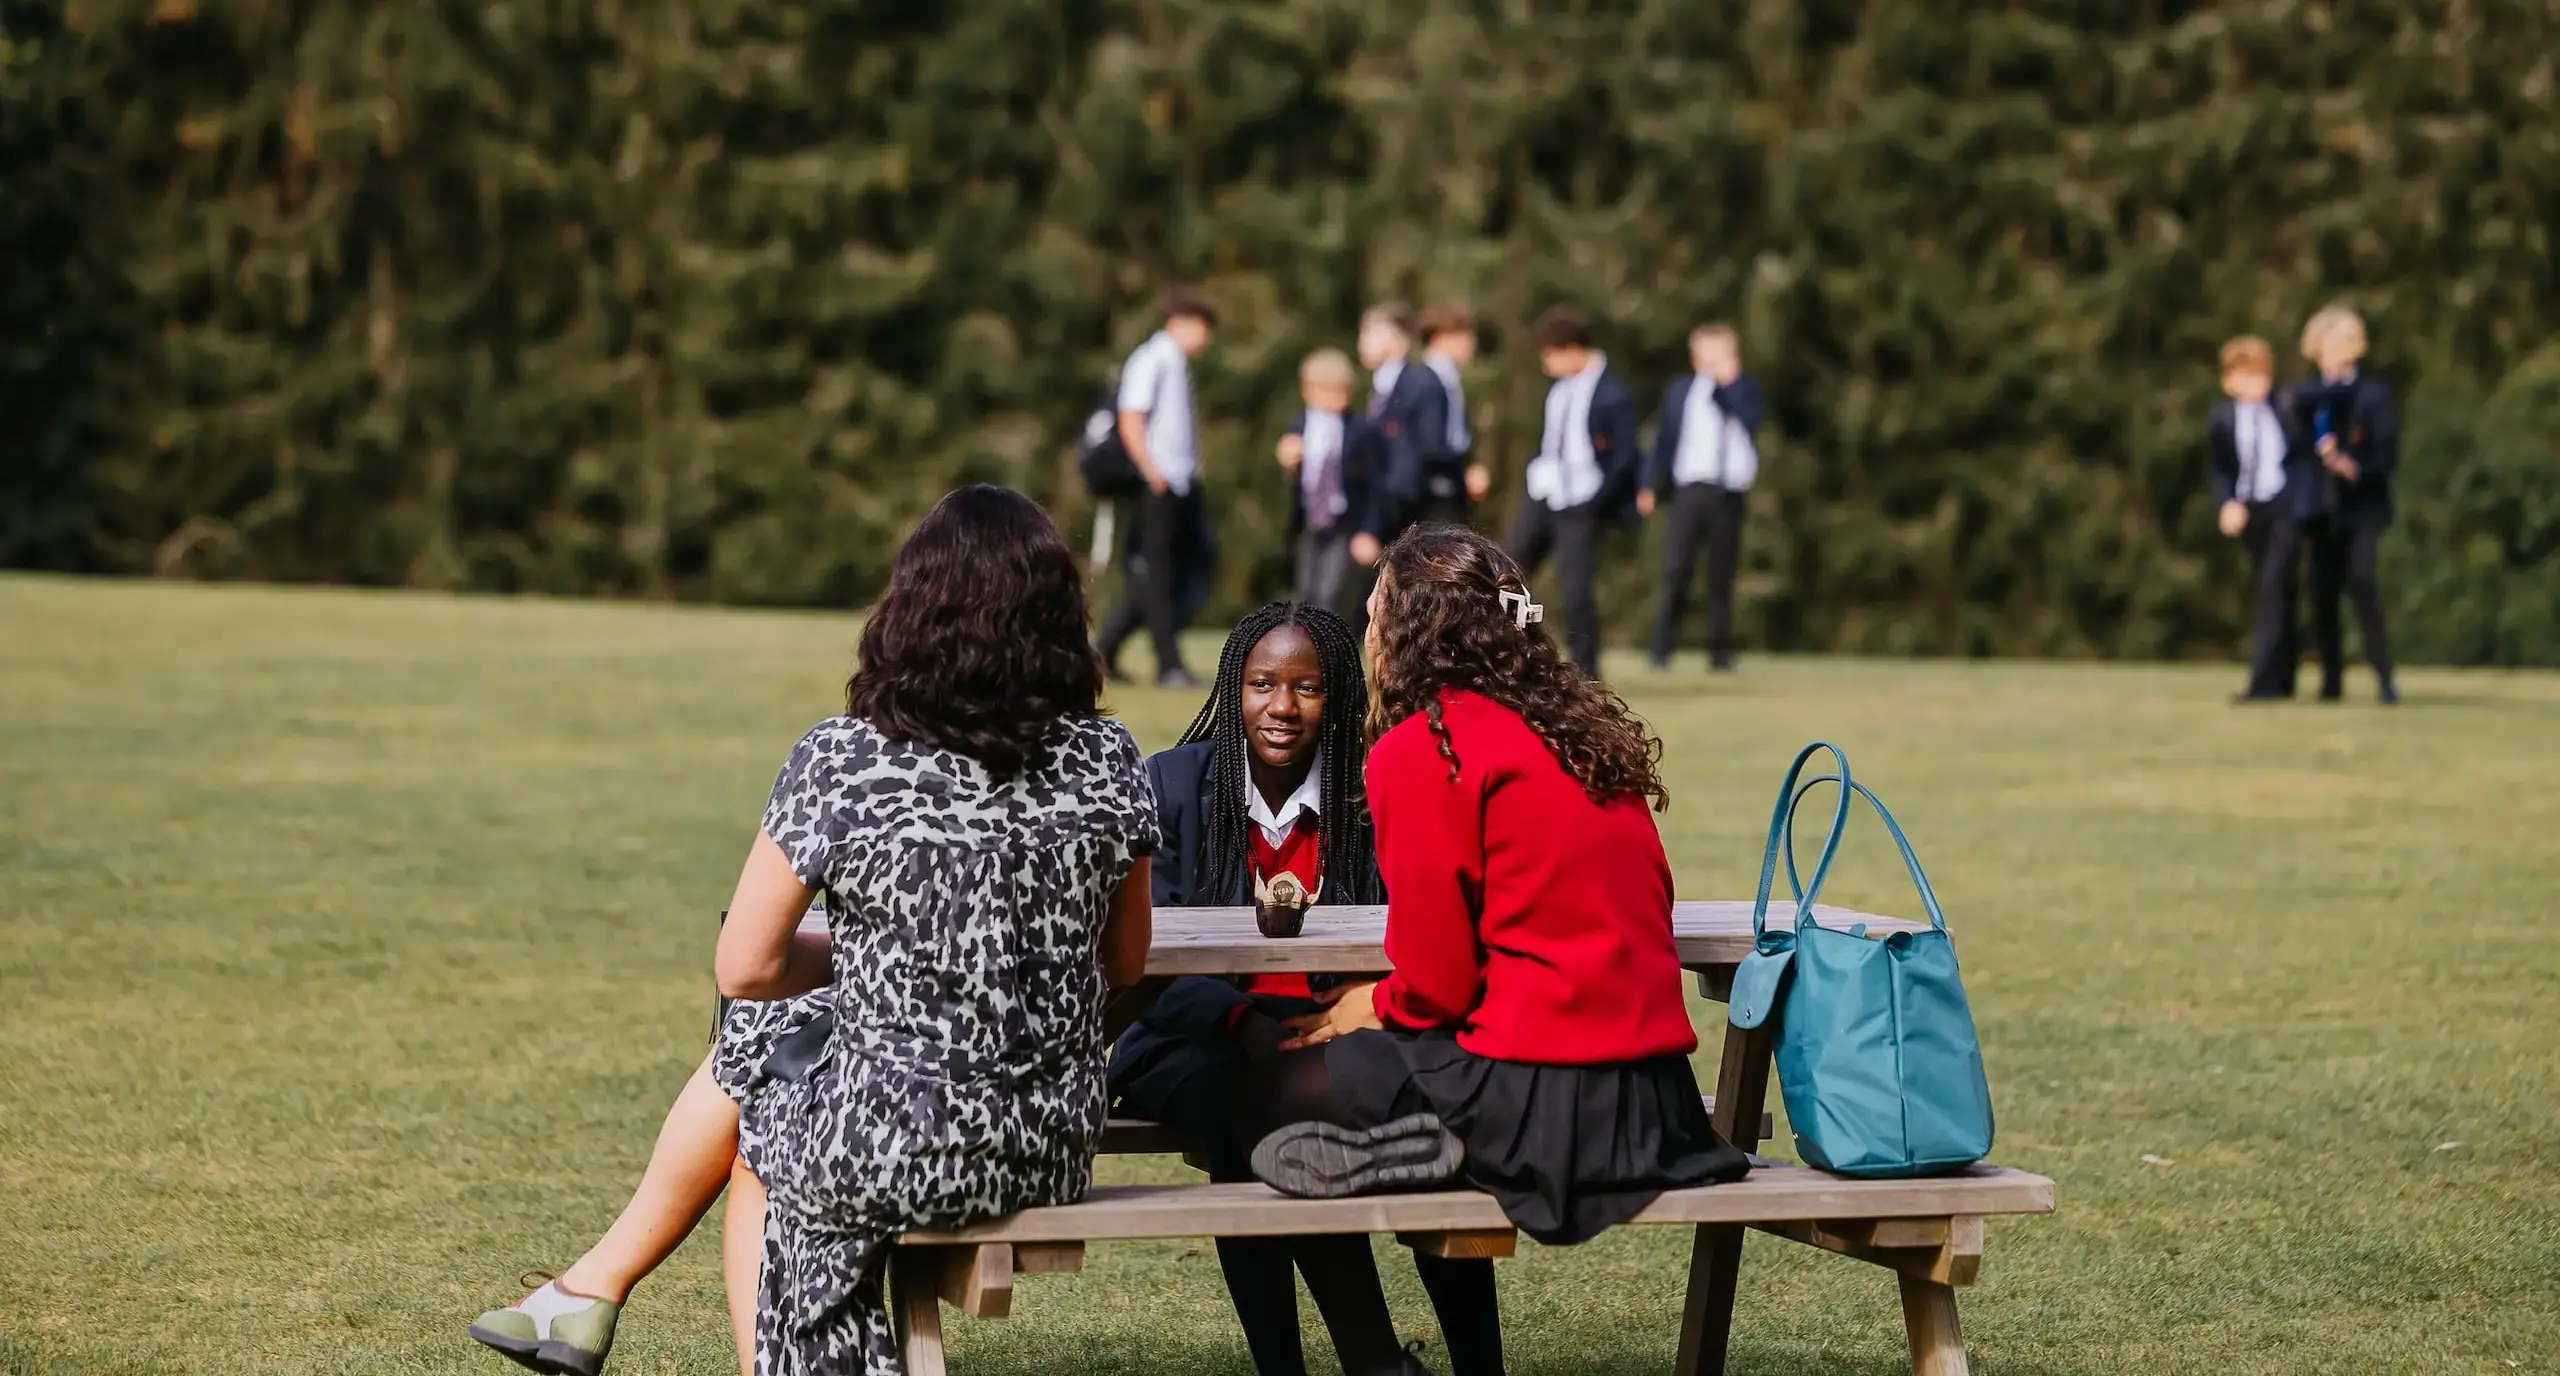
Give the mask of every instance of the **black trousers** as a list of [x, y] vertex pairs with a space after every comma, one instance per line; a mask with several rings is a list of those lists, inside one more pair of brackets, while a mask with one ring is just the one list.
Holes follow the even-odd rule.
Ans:
[[1600, 676], [1599, 626], [1593, 586], [1602, 516], [1597, 501], [1560, 511], [1533, 499], [1523, 505], [1516, 520], [1509, 551], [1525, 573], [1534, 577], [1552, 554], [1557, 568], [1566, 644], [1572, 660], [1594, 679]]
[[1121, 647], [1143, 622], [1153, 641], [1159, 673], [1182, 667], [1178, 635], [1183, 623], [1182, 594], [1206, 553], [1206, 517], [1197, 483], [1189, 493], [1150, 493], [1137, 500], [1126, 591], [1100, 632], [1099, 647], [1106, 660], [1116, 665]]
[[2253, 697], [2293, 697], [2300, 651], [2298, 635], [2296, 570], [2300, 532], [2286, 502], [2279, 500], [2248, 503], [2248, 520], [2241, 537], [2252, 563], [2252, 636], [2246, 692]]
[[2377, 547], [2382, 527], [2331, 514], [2306, 523], [2303, 540], [2309, 547], [2312, 628], [2321, 663], [2321, 696], [2332, 699], [2341, 695], [2343, 683], [2343, 637], [2338, 605], [2341, 590], [2355, 605], [2365, 653], [2381, 683], [2389, 684], [2394, 676], [2376, 574]]
[[1669, 505], [1662, 578], [1651, 648], [1652, 659], [1659, 664], [1670, 660], [1687, 610], [1693, 575], [1702, 545], [1705, 553], [1708, 607], [1708, 654], [1711, 665], [1721, 668], [1733, 665], [1732, 594], [1739, 561], [1739, 545], [1748, 495], [1703, 482], [1679, 486]]

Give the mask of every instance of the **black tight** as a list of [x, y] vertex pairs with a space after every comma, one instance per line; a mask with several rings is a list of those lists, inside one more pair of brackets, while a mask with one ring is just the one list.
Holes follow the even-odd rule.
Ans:
[[[1403, 1358], [1365, 1236], [1329, 1235], [1275, 1240], [1297, 1248], [1296, 1259], [1326, 1323], [1347, 1376], [1400, 1370]], [[1280, 1126], [1312, 1121], [1362, 1127], [1332, 1082], [1323, 1048], [1280, 1051], [1287, 1028], [1250, 1009], [1239, 1018], [1233, 1032], [1249, 1066], [1244, 1090], [1233, 1099], [1233, 1140], [1249, 1146]], [[1450, 1376], [1499, 1376], [1503, 1369], [1498, 1303], [1492, 1261], [1440, 1259], [1415, 1251], [1414, 1263], [1438, 1318], [1448, 1352]], [[1288, 1321], [1294, 1343], [1294, 1293], [1290, 1293]], [[1257, 1368], [1270, 1372], [1256, 1348]]]

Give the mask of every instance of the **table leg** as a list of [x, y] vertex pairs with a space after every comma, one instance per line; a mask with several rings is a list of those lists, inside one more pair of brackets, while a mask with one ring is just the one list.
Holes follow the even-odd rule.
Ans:
[[[1681, 1376], [1720, 1376], [1724, 1373], [1745, 1230], [1741, 1225], [1703, 1225], [1696, 1230], [1675, 1371]], [[1747, 1031], [1725, 1026], [1713, 1121], [1718, 1133], [1744, 1151], [1757, 1151], [1771, 1067], [1771, 1042], [1767, 1026]]]
[[1959, 1322], [1955, 1292], [1949, 1285], [1905, 1274], [1898, 1277], [1915, 1376], [1967, 1376], [1969, 1369]]

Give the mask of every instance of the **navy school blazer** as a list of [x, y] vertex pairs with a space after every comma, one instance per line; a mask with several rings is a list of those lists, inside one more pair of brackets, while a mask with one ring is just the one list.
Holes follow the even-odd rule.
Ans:
[[[2327, 475], [2315, 458], [2309, 436], [2296, 425], [2285, 399], [2271, 399], [2287, 451], [2283, 464], [2285, 486], [2282, 494], [2287, 512], [2297, 519], [2306, 519], [2322, 512]], [[2226, 399], [2213, 405], [2208, 420], [2209, 481], [2216, 506], [2233, 499], [2238, 487], [2240, 461], [2236, 437], [2236, 402]]]
[[1450, 463], [1447, 445], [1447, 390], [1433, 371], [1418, 355], [1408, 354], [1382, 409], [1372, 419], [1388, 445], [1388, 463], [1381, 499], [1385, 519], [1375, 533], [1385, 536], [1402, 531], [1422, 498], [1427, 477]]
[[1633, 520], [1635, 498], [1642, 478], [1644, 459], [1638, 436], [1640, 417], [1636, 402], [1613, 368], [1605, 369], [1595, 387], [1588, 419], [1589, 436], [1603, 479], [1601, 491], [1593, 504], [1601, 513]]
[[2360, 468], [2360, 478], [2351, 484], [2316, 467], [2315, 491], [2323, 498], [2322, 513], [2334, 512], [2352, 527], [2382, 529], [2391, 524], [2395, 511], [2392, 486], [2399, 456], [2399, 425], [2390, 389], [2379, 379], [2361, 369], [2354, 380], [2335, 387], [2313, 378], [2290, 385], [2277, 403], [2280, 413], [2289, 413], [2308, 451], [2316, 440], [2318, 416], [2324, 406], [2330, 410], [2330, 426], [2340, 445]]
[[[1381, 428], [1366, 417], [1347, 412], [1343, 416], [1343, 490], [1348, 508], [1339, 523], [1347, 534], [1382, 534], [1392, 513], [1386, 509], [1384, 479], [1391, 462], [1390, 446]], [[1288, 533], [1294, 537], [1306, 528], [1305, 491], [1298, 475], [1290, 474], [1291, 512]], [[1304, 437], [1307, 411], [1301, 410], [1283, 433]]]
[[[1645, 485], [1661, 496], [1669, 496], [1676, 484], [1676, 461], [1685, 423], [1685, 407], [1693, 386], [1707, 376], [1695, 373], [1676, 377], [1667, 386], [1646, 471]], [[1756, 380], [1745, 370], [1730, 385], [1712, 385], [1711, 398], [1725, 415], [1740, 422], [1747, 434], [1756, 435], [1766, 420], [1765, 400]]]

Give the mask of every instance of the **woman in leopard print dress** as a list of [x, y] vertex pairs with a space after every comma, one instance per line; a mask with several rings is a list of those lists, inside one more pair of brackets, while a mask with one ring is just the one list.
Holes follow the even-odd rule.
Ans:
[[[1097, 715], [1101, 667], [1088, 646], [1081, 576], [1047, 516], [1018, 494], [981, 486], [947, 497], [900, 552], [888, 591], [867, 624], [845, 715], [818, 724], [783, 765], [719, 942], [721, 992], [735, 999], [712, 1057], [714, 1078], [740, 1104], [739, 1154], [764, 1182], [768, 1200], [755, 1358], [758, 1376], [899, 1372], [900, 1362], [883, 1291], [883, 1260], [904, 1229], [954, 1226], [1083, 1194], [1105, 1120], [1102, 1008], [1106, 990], [1141, 973], [1149, 934], [1147, 857], [1157, 844], [1156, 812], [1139, 751], [1126, 729]], [[823, 892], [830, 932], [797, 937], [801, 912]]]

